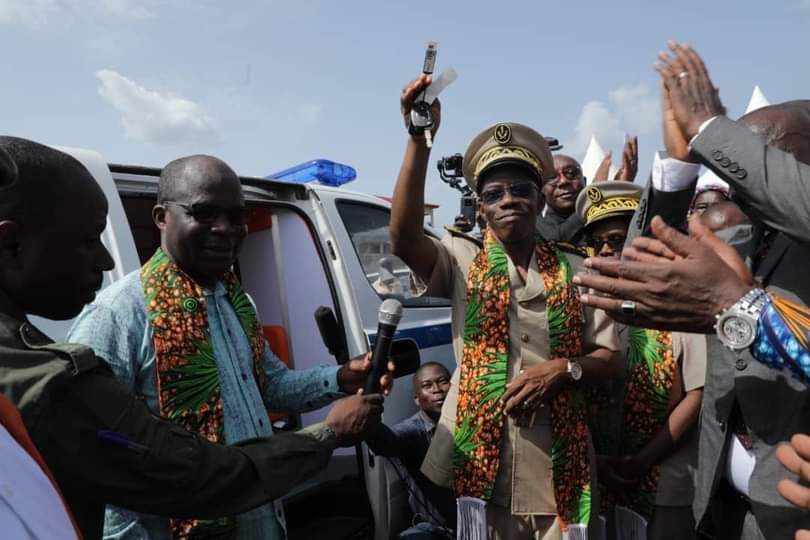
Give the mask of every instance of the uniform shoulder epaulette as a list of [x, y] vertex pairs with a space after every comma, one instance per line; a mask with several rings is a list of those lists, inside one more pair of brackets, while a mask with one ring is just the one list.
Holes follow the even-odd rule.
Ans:
[[463, 232], [459, 229], [452, 226], [447, 225], [443, 227], [450, 235], [459, 238], [469, 241], [475, 244], [479, 247], [483, 248], [483, 241], [479, 238], [473, 236]]
[[554, 242], [557, 248], [564, 252], [571, 253], [585, 258], [590, 256], [586, 248], [577, 246], [566, 242]]

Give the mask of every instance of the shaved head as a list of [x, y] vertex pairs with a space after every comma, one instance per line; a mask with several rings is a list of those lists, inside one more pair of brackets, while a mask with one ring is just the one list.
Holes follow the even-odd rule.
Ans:
[[791, 153], [797, 160], [810, 165], [810, 100], [796, 100], [761, 108], [743, 116], [740, 120], [744, 123], [754, 132], [765, 138], [767, 144], [786, 152]]
[[2, 193], [0, 200], [0, 220], [10, 220], [23, 223], [32, 227], [52, 224], [56, 218], [64, 218], [66, 212], [76, 211], [76, 203], [89, 197], [106, 200], [101, 189], [87, 170], [79, 161], [67, 154], [45, 145], [21, 138], [2, 136], [0, 140], [0, 189]]
[[179, 195], [187, 193], [190, 188], [189, 182], [195, 183], [202, 179], [214, 177], [233, 177], [238, 183], [238, 177], [231, 167], [217, 157], [200, 154], [180, 158], [168, 163], [163, 169], [160, 176], [158, 195], [158, 205], [166, 201], [176, 200]]
[[50, 147], [28, 140], [12, 137], [0, 137], [0, 287], [19, 313], [34, 314], [57, 320], [68, 319], [76, 315], [86, 303], [90, 302], [102, 284], [103, 272], [113, 268], [113, 261], [102, 242], [101, 237], [107, 223], [107, 201], [101, 188], [86, 168], [73, 157]]

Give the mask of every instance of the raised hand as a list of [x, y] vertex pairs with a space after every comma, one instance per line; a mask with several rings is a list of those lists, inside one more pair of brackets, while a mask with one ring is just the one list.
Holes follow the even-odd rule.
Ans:
[[638, 172], [638, 140], [636, 136], [628, 136], [623, 147], [621, 167], [615, 175], [614, 180], [621, 181], [633, 182]]
[[[690, 218], [690, 232], [694, 237], [687, 237], [665, 223], [660, 217], [656, 216], [651, 223], [653, 233], [660, 242], [648, 251], [644, 247], [646, 240], [637, 238], [632, 245], [635, 249], [648, 255], [644, 260], [618, 260], [597, 257], [586, 259], [586, 265], [599, 274], [577, 274], [574, 278], [575, 284], [595, 290], [605, 295], [591, 294], [582, 295], [581, 300], [584, 304], [604, 310], [615, 320], [639, 327], [700, 333], [712, 333], [716, 315], [733, 304], [752, 288], [752, 281], [739, 275], [740, 268], [732, 269], [714, 249], [699, 239], [707, 235], [706, 229], [696, 217]], [[635, 310], [629, 313], [622, 310], [622, 303], [627, 300], [635, 302]]]
[[725, 115], [725, 108], [720, 100], [718, 92], [710, 79], [706, 68], [700, 56], [689, 46], [671, 41], [668, 44], [672, 56], [665, 53], [659, 53], [656, 68], [668, 92], [673, 116], [680, 129], [683, 139], [690, 141], [699, 131], [700, 126], [712, 117]]
[[[420, 73], [419, 77], [407, 84], [403, 89], [400, 99], [400, 108], [406, 128], [409, 126], [410, 114], [413, 104], [427, 87], [432, 83], [432, 76]], [[431, 105], [431, 111], [433, 118], [433, 123], [432, 134], [435, 135], [439, 127], [441, 120], [441, 106], [440, 102], [437, 98]], [[423, 137], [423, 134], [417, 137]]]

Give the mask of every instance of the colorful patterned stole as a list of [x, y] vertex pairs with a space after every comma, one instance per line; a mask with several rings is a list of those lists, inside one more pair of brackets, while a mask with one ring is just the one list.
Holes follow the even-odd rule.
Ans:
[[[669, 413], [669, 400], [678, 367], [673, 354], [672, 333], [638, 328], [628, 327], [627, 370], [622, 417], [623, 425], [620, 455], [636, 455], [659, 430], [666, 426]], [[656, 465], [639, 481], [637, 486], [616, 494], [616, 502], [637, 512], [649, 520], [653, 515], [660, 471]]]
[[[155, 254], [141, 269], [141, 280], [145, 296], [146, 308], [154, 338], [157, 372], [157, 385], [160, 414], [186, 429], [202, 436], [213, 443], [225, 443], [223, 413], [218, 369], [209, 332], [206, 300], [202, 288], [176, 266], [161, 248]], [[222, 279], [231, 303], [250, 342], [253, 357], [254, 377], [263, 396], [266, 388], [266, 376], [263, 366], [265, 339], [256, 312], [233, 272], [228, 272]], [[174, 538], [236, 538], [236, 523], [234, 517], [215, 520], [170, 520]]]
[[[505, 420], [502, 400], [508, 375], [510, 283], [507, 254], [489, 230], [484, 240], [484, 247], [471, 264], [467, 279], [467, 305], [464, 328], [464, 339], [454, 440], [454, 486], [456, 495], [489, 500], [492, 496], [499, 463], [499, 451]], [[564, 532], [572, 525], [588, 526], [591, 501], [589, 441], [584, 396], [574, 386], [566, 385], [551, 401], [552, 452], [554, 496], [561, 528]], [[581, 355], [584, 317], [577, 290], [571, 283], [571, 269], [567, 259], [555, 244], [538, 237], [535, 254], [546, 295], [550, 350], [552, 358], [573, 358]]]

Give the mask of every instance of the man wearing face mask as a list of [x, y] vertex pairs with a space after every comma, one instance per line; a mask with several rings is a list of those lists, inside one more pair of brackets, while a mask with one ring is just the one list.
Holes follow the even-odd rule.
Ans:
[[[426, 285], [430, 295], [451, 298], [453, 342], [457, 365], [435, 434], [421, 471], [435, 483], [453, 488], [460, 502], [458, 529], [474, 525], [492, 539], [558, 538], [561, 531], [573, 530], [599, 538], [590, 509], [596, 506], [596, 488], [592, 483], [593, 455], [585, 419], [585, 391], [616, 374], [618, 346], [613, 325], [602, 313], [581, 308], [578, 290], [569, 282], [583, 258], [536, 234], [536, 221], [543, 204], [539, 185], [556, 177], [548, 144], [538, 132], [518, 123], [501, 123], [487, 128], [472, 140], [463, 159], [464, 178], [479, 197], [479, 212], [488, 224], [483, 241], [452, 232], [440, 242], [425, 235], [422, 229], [425, 181], [429, 153], [422, 135], [410, 135], [395, 191], [391, 222], [392, 249]], [[424, 75], [404, 89], [400, 107], [407, 121], [414, 99], [431, 81]], [[440, 109], [437, 101], [433, 104], [434, 130], [439, 127]]]

